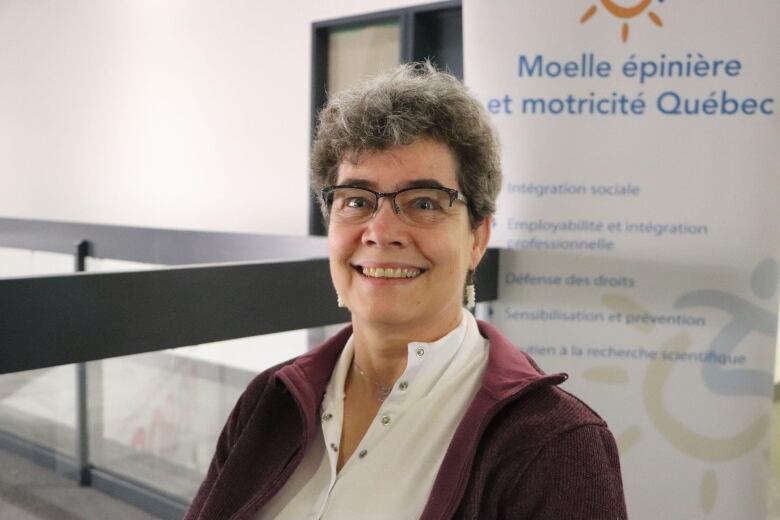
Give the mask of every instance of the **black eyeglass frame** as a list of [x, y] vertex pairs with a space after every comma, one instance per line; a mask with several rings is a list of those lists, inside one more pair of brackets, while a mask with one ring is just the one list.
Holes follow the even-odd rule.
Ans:
[[384, 197], [389, 197], [391, 201], [393, 210], [396, 214], [400, 214], [401, 210], [396, 201], [396, 196], [401, 193], [413, 190], [424, 189], [432, 189], [441, 191], [448, 194], [449, 198], [449, 207], [451, 208], [456, 200], [463, 202], [469, 210], [469, 204], [467, 199], [457, 190], [441, 186], [432, 185], [428, 186], [414, 186], [406, 188], [393, 192], [379, 192], [371, 189], [364, 186], [347, 184], [349, 185], [335, 185], [327, 186], [321, 189], [321, 200], [327, 212], [327, 216], [329, 216], [331, 203], [328, 202], [328, 195], [339, 188], [360, 189], [371, 193], [375, 196], [376, 202], [372, 216], [379, 210], [380, 199]]

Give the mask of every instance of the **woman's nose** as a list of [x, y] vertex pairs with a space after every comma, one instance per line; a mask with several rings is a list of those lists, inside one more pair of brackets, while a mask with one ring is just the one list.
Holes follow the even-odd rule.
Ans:
[[408, 243], [408, 226], [401, 220], [400, 215], [395, 212], [392, 199], [388, 197], [384, 197], [379, 201], [378, 208], [371, 218], [366, 224], [362, 239], [364, 244], [385, 247], [402, 247]]

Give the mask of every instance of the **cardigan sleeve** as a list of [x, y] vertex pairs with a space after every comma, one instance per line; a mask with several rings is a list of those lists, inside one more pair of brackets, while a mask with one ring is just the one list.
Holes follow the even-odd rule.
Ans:
[[613, 436], [605, 426], [593, 424], [579, 426], [561, 433], [544, 444], [524, 472], [518, 475], [514, 483], [507, 487], [505, 499], [506, 513], [501, 517], [506, 519], [551, 520], [625, 520], [627, 516], [617, 449]]

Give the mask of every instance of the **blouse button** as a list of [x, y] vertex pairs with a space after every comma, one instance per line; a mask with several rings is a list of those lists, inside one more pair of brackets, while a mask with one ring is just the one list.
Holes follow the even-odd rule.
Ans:
[[358, 454], [359, 458], [364, 458], [367, 454], [367, 450], [363, 449], [364, 450], [360, 450], [360, 452]]
[[324, 421], [328, 421], [328, 420], [332, 419], [333, 415], [332, 414], [328, 412], [323, 415], [322, 418]]
[[331, 443], [330, 445], [331, 449], [335, 452], [338, 452], [338, 447], [334, 444], [336, 443]]
[[391, 421], [391, 419], [389, 416], [385, 415], [383, 415], [381, 419], [381, 424], [387, 426], [385, 425], [389, 425]]
[[425, 352], [424, 348], [420, 347], [419, 346], [416, 350], [416, 354], [419, 358], [420, 357], [424, 356]]
[[399, 384], [399, 389], [402, 391], [406, 390], [408, 387], [408, 382], [404, 381]]

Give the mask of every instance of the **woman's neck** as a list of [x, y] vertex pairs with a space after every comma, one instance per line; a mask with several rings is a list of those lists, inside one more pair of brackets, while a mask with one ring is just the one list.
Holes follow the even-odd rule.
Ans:
[[369, 376], [375, 382], [384, 386], [392, 386], [406, 369], [408, 354], [408, 344], [414, 341], [431, 342], [438, 340], [457, 327], [462, 317], [459, 311], [457, 317], [453, 317], [450, 322], [438, 327], [425, 326], [421, 327], [404, 327], [397, 324], [389, 324], [363, 323], [353, 319], [354, 360], [363, 372]]

